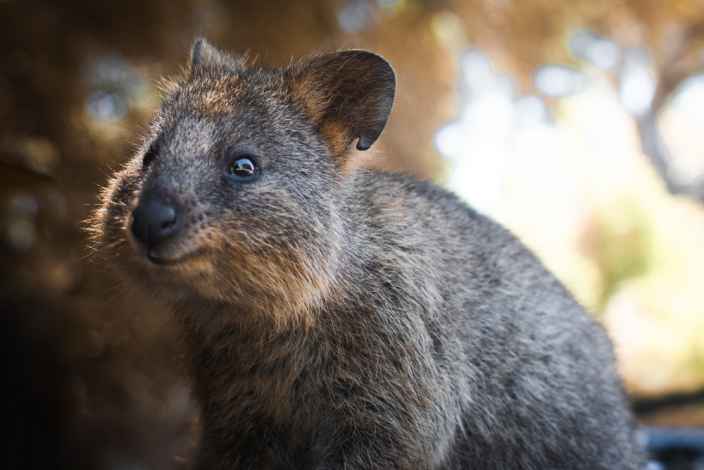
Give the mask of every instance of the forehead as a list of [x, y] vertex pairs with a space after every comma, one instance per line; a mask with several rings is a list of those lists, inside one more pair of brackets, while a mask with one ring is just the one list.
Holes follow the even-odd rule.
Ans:
[[174, 104], [181, 112], [185, 108], [192, 112], [200, 114], [214, 116], [231, 113], [246, 91], [247, 83], [239, 74], [219, 74], [221, 75], [207, 76], [190, 80], [182, 85], [178, 91]]
[[204, 74], [190, 79], [179, 86], [176, 91], [166, 98], [161, 108], [160, 132], [165, 140], [174, 140], [174, 145], [189, 143], [201, 145], [212, 145], [221, 137], [229, 135], [230, 137], [267, 134], [271, 137], [271, 130], [275, 131], [278, 123], [286, 122], [289, 112], [286, 100], [285, 88], [281, 75], [273, 71], [256, 70], [237, 73]]
[[192, 154], [199, 155], [207, 153], [217, 142], [218, 135], [217, 131], [218, 127], [216, 122], [206, 116], [190, 115], [187, 114], [171, 120], [168, 125], [163, 126], [157, 138], [161, 149], [174, 154], [183, 155]]
[[178, 87], [175, 93], [166, 100], [164, 106], [167, 110], [171, 110], [181, 113], [185, 111], [214, 117], [231, 114], [243, 108], [257, 108], [267, 105], [272, 106], [279, 102], [284, 93], [284, 83], [282, 75], [275, 70], [253, 69], [236, 72], [221, 72], [204, 73], [192, 76]]

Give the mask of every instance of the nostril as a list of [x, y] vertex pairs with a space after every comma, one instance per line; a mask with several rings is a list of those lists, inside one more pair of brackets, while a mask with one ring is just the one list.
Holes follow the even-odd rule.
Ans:
[[160, 224], [159, 226], [161, 230], [167, 230], [175, 226], [177, 217], [176, 211], [173, 207], [169, 206], [165, 206], [161, 208], [160, 220]]

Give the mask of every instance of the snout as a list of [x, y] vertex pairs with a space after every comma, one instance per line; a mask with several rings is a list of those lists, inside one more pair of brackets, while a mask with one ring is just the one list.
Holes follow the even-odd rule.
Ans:
[[167, 261], [161, 254], [166, 243], [179, 235], [183, 228], [183, 212], [180, 206], [174, 199], [167, 196], [156, 194], [146, 194], [140, 201], [138, 205], [133, 211], [131, 229], [134, 238], [145, 250], [147, 257], [152, 261], [157, 263]]

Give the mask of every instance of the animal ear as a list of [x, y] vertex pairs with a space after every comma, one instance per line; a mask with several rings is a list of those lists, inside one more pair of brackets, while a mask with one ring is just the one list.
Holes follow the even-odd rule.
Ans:
[[384, 128], [392, 107], [395, 91], [395, 74], [389, 63], [380, 56], [370, 52], [358, 50], [350, 50], [316, 57], [305, 62], [292, 65], [286, 72], [293, 96], [301, 104], [309, 118], [313, 121], [329, 144], [334, 156], [340, 155], [347, 151], [351, 143], [356, 139], [357, 150], [366, 150], [378, 139]]
[[190, 69], [192, 74], [204, 69], [219, 69], [227, 71], [235, 72], [244, 67], [244, 59], [234, 57], [218, 49], [203, 38], [197, 38], [194, 42], [191, 49], [190, 64]]

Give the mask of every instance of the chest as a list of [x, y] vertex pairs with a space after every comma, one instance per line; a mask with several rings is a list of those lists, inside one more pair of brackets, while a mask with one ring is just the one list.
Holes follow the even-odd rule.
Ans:
[[[202, 401], [203, 431], [201, 442], [203, 459], [207, 460], [208, 455], [218, 456], [220, 460], [226, 455], [230, 456], [225, 468], [232, 468], [272, 470], [298, 468], [313, 468], [324, 456], [327, 446], [326, 441], [332, 434], [326, 428], [334, 429], [329, 405], [324, 400], [324, 394], [312, 391], [310, 383], [298, 383], [297, 379], [273, 374], [263, 375], [259, 373], [245, 377], [230, 377], [226, 388]], [[219, 468], [214, 463], [205, 468]]]

